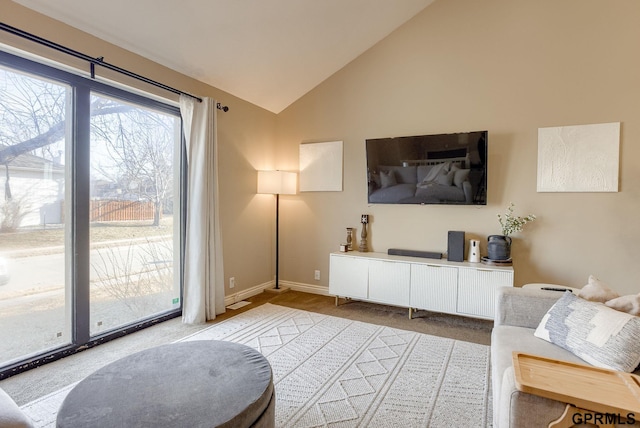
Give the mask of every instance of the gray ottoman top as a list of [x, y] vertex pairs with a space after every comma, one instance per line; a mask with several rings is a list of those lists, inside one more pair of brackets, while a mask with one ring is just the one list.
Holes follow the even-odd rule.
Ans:
[[273, 388], [271, 367], [264, 356], [248, 346], [222, 341], [189, 341], [160, 346], [142, 351], [123, 358], [98, 370], [83, 380], [69, 392], [58, 413], [57, 427], [163, 427], [170, 426], [185, 427], [236, 427], [249, 426], [260, 417], [269, 404], [273, 394]]

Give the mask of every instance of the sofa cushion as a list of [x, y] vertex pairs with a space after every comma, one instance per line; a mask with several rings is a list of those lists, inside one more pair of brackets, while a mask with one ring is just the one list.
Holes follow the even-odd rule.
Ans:
[[454, 184], [458, 187], [462, 187], [463, 186], [463, 182], [467, 181], [468, 177], [470, 173], [470, 169], [459, 169], [455, 171], [454, 181], [453, 179]]
[[442, 163], [443, 164], [429, 165], [421, 165], [417, 167], [417, 182], [426, 184], [434, 181], [437, 177], [437, 176], [443, 172], [449, 172], [448, 164]]
[[561, 293], [545, 291], [536, 287], [530, 288], [502, 287], [498, 289], [498, 294], [496, 304], [496, 316], [494, 320], [494, 325], [509, 325], [530, 328], [535, 330], [546, 313], [557, 301], [562, 295]]
[[494, 403], [494, 406], [502, 408], [499, 414], [500, 419], [494, 419], [494, 428], [533, 428], [548, 427], [550, 423], [560, 418], [564, 412], [566, 407], [565, 403], [536, 395], [523, 392], [518, 390], [515, 383], [515, 373], [513, 367], [509, 367], [505, 372], [499, 397], [499, 403]]
[[605, 302], [605, 305], [613, 309], [631, 314], [636, 316], [640, 315], [640, 293], [635, 295], [628, 295], [619, 297]]
[[566, 291], [563, 296], [552, 306], [543, 318], [535, 332], [535, 336], [555, 344], [569, 351], [592, 365], [603, 368], [631, 372], [635, 370], [640, 363], [640, 317], [635, 316], [612, 309], [601, 303], [586, 301]]
[[380, 172], [380, 176], [381, 188], [385, 188], [393, 186], [397, 184], [394, 171], [390, 170], [391, 171], [382, 171]]
[[578, 292], [578, 296], [582, 298], [590, 301], [599, 302], [603, 303], [609, 300], [619, 297], [619, 294], [612, 290], [608, 285], [592, 275], [590, 275], [588, 279], [588, 283]]
[[26, 428], [33, 427], [32, 421], [24, 414], [13, 400], [4, 390], [0, 389], [0, 427], [7, 428]]
[[397, 185], [385, 188], [378, 189], [369, 195], [369, 203], [404, 203], [415, 196], [416, 188], [415, 184], [397, 184]]
[[[515, 351], [538, 355], [550, 358], [580, 363], [585, 362], [568, 351], [534, 336], [535, 329], [508, 325], [496, 325], [492, 331], [491, 346], [492, 376], [492, 389], [497, 393], [505, 390], [515, 393], [516, 389], [515, 380], [507, 380], [508, 385], [503, 385], [505, 373], [510, 370], [513, 375], [512, 353]], [[494, 421], [498, 421], [504, 417], [509, 418], [509, 411], [497, 401], [506, 399], [509, 406], [517, 406], [512, 402], [516, 397], [505, 398], [501, 393], [499, 399], [494, 402]], [[555, 410], [557, 406], [555, 401], [543, 399], [543, 403], [548, 401], [549, 407], [542, 407], [543, 411], [549, 411], [551, 415], [555, 415]], [[539, 402], [541, 401], [527, 396], [531, 394], [519, 393], [524, 394], [523, 399]], [[556, 418], [560, 416], [564, 407], [563, 406]], [[517, 426], [499, 424], [498, 426]], [[537, 426], [533, 424], [520, 426]], [[503, 411], [507, 415], [500, 415]]]
[[435, 182], [438, 184], [445, 186], [452, 186], [455, 173], [454, 171], [449, 172], [443, 171], [436, 177]]
[[399, 166], [378, 166], [379, 171], [394, 171], [396, 180], [398, 184], [417, 184], [417, 166], [409, 166], [405, 167]]

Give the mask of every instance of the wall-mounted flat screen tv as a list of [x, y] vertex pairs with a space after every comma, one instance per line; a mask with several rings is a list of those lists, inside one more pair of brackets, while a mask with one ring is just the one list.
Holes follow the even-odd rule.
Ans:
[[457, 133], [370, 139], [366, 140], [368, 199], [369, 204], [444, 204], [467, 205], [486, 205], [487, 195], [487, 153], [488, 131], [474, 131]]

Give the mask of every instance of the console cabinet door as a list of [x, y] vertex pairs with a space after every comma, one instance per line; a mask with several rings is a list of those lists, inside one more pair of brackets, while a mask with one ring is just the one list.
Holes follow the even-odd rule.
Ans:
[[453, 267], [423, 264], [413, 264], [411, 267], [411, 279], [410, 306], [413, 308], [454, 314], [456, 313], [457, 291], [457, 283], [458, 269]]
[[333, 295], [358, 299], [367, 299], [368, 295], [368, 270], [369, 260], [362, 258], [330, 254], [329, 292]]
[[405, 263], [392, 261], [372, 260], [369, 263], [369, 300], [381, 303], [409, 307], [410, 283], [410, 263]]
[[474, 268], [459, 268], [458, 287], [458, 300], [457, 309], [458, 313], [482, 318], [495, 319], [495, 307], [498, 288], [504, 286], [513, 286], [513, 271], [508, 271]]

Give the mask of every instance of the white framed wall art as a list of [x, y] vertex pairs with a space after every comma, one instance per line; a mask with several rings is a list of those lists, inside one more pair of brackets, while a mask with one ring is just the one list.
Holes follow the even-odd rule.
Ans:
[[570, 126], [539, 128], [538, 133], [538, 149], [537, 192], [618, 192], [620, 131], [620, 122], [610, 123]]
[[300, 144], [299, 156], [300, 168], [300, 192], [325, 191], [343, 191], [343, 141], [334, 141], [332, 142], [310, 143], [304, 143]]

